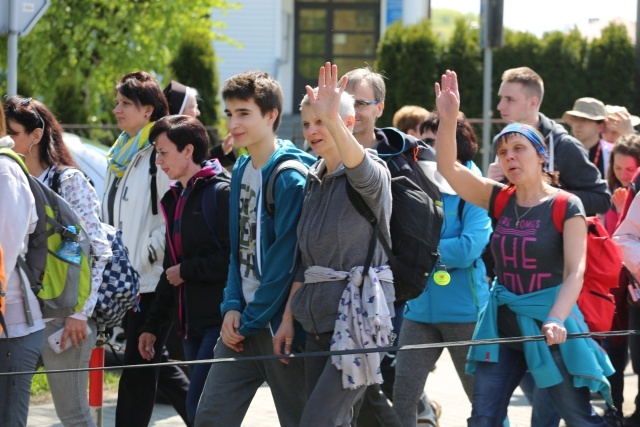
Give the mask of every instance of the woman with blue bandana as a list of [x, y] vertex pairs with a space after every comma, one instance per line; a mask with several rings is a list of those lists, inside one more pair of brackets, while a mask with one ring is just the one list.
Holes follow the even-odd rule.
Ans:
[[613, 370], [607, 356], [592, 339], [567, 339], [567, 333], [583, 332], [586, 327], [576, 302], [582, 286], [586, 255], [586, 226], [584, 209], [580, 200], [574, 195], [568, 196], [561, 235], [553, 222], [552, 206], [561, 191], [552, 186], [554, 178], [546, 172], [548, 157], [543, 139], [536, 129], [526, 124], [510, 124], [497, 136], [497, 152], [500, 166], [509, 182], [507, 186], [489, 179], [477, 176], [456, 161], [455, 130], [460, 103], [457, 75], [449, 70], [442, 77], [441, 84], [435, 83], [436, 105], [441, 118], [436, 141], [438, 170], [460, 196], [468, 202], [486, 209], [498, 221], [490, 244], [496, 263], [496, 276], [487, 305], [481, 313], [473, 338], [480, 339], [543, 335], [547, 341], [538, 341], [472, 346], [468, 356], [467, 372], [475, 375], [472, 412], [467, 426], [501, 426], [507, 414], [510, 397], [526, 371], [531, 372], [538, 387], [547, 389], [559, 413], [568, 427], [607, 426], [606, 422], [591, 409], [590, 390], [600, 393], [611, 403], [610, 388], [606, 378]]

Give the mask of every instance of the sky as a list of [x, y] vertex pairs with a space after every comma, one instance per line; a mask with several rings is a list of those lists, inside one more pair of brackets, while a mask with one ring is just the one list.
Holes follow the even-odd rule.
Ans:
[[[546, 32], [556, 30], [564, 31], [574, 27], [584, 25], [592, 18], [598, 18], [606, 21], [618, 17], [636, 21], [636, 13], [638, 0], [504, 0], [504, 9], [503, 22], [505, 27], [522, 31], [527, 31], [539, 36]], [[431, 9], [453, 9], [465, 13], [471, 12], [479, 14], [481, 0], [431, 0]]]

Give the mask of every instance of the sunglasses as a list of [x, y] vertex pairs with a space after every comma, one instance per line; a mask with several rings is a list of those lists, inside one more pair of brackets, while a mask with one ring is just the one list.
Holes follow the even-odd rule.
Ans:
[[[31, 106], [35, 114], [38, 118], [42, 124], [42, 131], [44, 134], [45, 128], [45, 123], [35, 106]], [[29, 98], [22, 99], [19, 103], [20, 106], [25, 106], [29, 105], [33, 98], [29, 96]]]

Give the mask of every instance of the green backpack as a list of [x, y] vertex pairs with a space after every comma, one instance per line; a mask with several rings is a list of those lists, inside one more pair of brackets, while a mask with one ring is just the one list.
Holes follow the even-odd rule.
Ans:
[[[91, 255], [88, 236], [80, 225], [80, 219], [68, 203], [45, 184], [30, 175], [24, 163], [17, 153], [3, 146], [0, 150], [0, 155], [5, 155], [15, 160], [26, 174], [35, 202], [38, 219], [35, 229], [29, 236], [26, 263], [20, 255], [17, 261], [18, 267], [26, 273], [33, 291], [39, 299], [44, 318], [55, 318], [66, 317], [81, 310], [91, 290]], [[81, 260], [79, 264], [61, 258], [56, 254], [64, 238], [68, 238], [78, 243], [81, 249]], [[24, 299], [28, 323], [32, 325], [33, 321], [27, 298]], [[67, 227], [74, 225], [77, 232], [72, 233]], [[22, 291], [26, 291], [24, 282]]]

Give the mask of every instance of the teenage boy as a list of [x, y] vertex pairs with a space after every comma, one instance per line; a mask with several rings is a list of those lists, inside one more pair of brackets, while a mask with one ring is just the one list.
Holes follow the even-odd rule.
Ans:
[[[214, 349], [214, 358], [237, 358], [269, 355], [273, 354], [272, 335], [279, 327], [296, 269], [297, 226], [302, 204], [306, 177], [296, 170], [288, 169], [279, 173], [274, 186], [275, 210], [272, 215], [266, 212], [263, 189], [276, 165], [282, 161], [292, 159], [297, 160], [309, 166], [316, 161], [313, 157], [296, 148], [290, 141], [277, 139], [276, 132], [280, 123], [283, 101], [283, 94], [279, 83], [265, 72], [253, 71], [232, 76], [224, 84], [222, 90], [228, 129], [237, 147], [245, 148], [250, 155], [239, 158], [232, 172], [230, 203], [230, 234], [231, 252], [228, 280], [221, 309], [224, 318], [220, 337]], [[253, 397], [265, 380], [270, 386], [281, 426], [298, 426], [305, 403], [304, 367], [301, 360], [293, 360], [286, 366], [274, 359], [250, 362], [214, 363], [211, 368], [197, 410], [195, 426], [240, 426]], [[294, 349], [305, 340], [303, 330], [298, 328], [295, 341], [288, 344]]]

